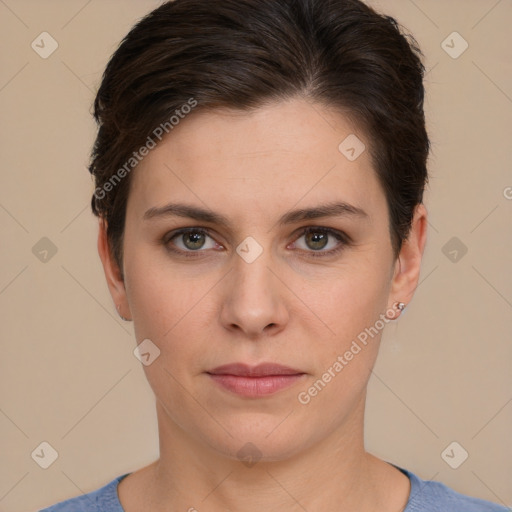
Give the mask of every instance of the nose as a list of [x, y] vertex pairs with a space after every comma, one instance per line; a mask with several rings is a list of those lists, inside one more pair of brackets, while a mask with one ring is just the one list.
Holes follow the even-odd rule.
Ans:
[[221, 311], [221, 324], [230, 331], [240, 331], [248, 338], [255, 339], [267, 335], [274, 335], [283, 330], [288, 321], [289, 313], [286, 304], [286, 287], [278, 277], [279, 271], [272, 262], [272, 258], [267, 249], [255, 260], [249, 263], [237, 255], [234, 256], [234, 265], [224, 281], [223, 300]]

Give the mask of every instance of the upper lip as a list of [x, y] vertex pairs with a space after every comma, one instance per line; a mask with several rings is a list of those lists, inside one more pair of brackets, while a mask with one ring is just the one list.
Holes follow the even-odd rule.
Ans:
[[275, 363], [262, 363], [255, 366], [251, 366], [243, 363], [231, 363], [214, 368], [206, 373], [217, 375], [230, 375], [248, 377], [257, 377], [283, 375], [295, 375], [302, 374], [305, 372]]

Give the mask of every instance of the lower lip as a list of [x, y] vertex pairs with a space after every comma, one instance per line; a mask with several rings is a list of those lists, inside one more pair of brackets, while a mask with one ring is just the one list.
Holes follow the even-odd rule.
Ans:
[[268, 396], [291, 386], [301, 379], [306, 374], [282, 375], [276, 375], [257, 377], [249, 377], [220, 374], [209, 374], [213, 380], [226, 389], [238, 395], [246, 397], [257, 397]]

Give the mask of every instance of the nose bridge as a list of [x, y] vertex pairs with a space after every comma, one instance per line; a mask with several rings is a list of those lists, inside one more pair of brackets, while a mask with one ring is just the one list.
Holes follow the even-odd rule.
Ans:
[[253, 237], [248, 237], [239, 244], [236, 250], [237, 254], [234, 263], [234, 267], [232, 273], [233, 285], [235, 289], [231, 291], [240, 293], [242, 300], [260, 300], [261, 293], [268, 299], [272, 299], [272, 282], [273, 275], [269, 268], [273, 267], [273, 258], [271, 252], [270, 244], [260, 243]]
[[222, 319], [225, 326], [231, 328], [237, 326], [248, 335], [260, 334], [269, 325], [278, 326], [283, 324], [286, 320], [286, 309], [283, 296], [274, 273], [278, 273], [269, 243], [259, 242], [254, 238], [248, 237], [237, 246], [232, 270], [226, 282], [226, 288], [222, 313]]

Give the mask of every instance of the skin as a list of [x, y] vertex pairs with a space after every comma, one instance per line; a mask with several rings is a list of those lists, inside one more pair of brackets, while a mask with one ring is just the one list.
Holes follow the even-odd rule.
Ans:
[[[399, 301], [409, 304], [417, 286], [426, 235], [427, 213], [423, 204], [416, 208], [411, 230], [397, 260], [393, 258], [386, 200], [372, 166], [368, 149], [371, 142], [346, 116], [300, 98], [267, 105], [251, 113], [229, 110], [190, 113], [133, 171], [124, 236], [124, 281], [108, 249], [104, 222], [100, 221], [98, 247], [110, 292], [123, 317], [133, 320], [137, 343], [148, 338], [161, 350], [159, 358], [143, 369], [156, 398], [161, 458], [122, 480], [117, 493], [126, 512], [152, 510], [249, 511], [400, 511], [406, 506], [410, 490], [409, 479], [394, 467], [364, 451], [364, 411], [367, 384], [377, 356], [382, 330], [307, 404], [299, 403], [298, 394], [312, 386], [349, 348], [360, 332], [373, 325]], [[204, 372], [231, 362], [276, 362], [307, 373], [296, 384], [264, 398], [243, 398], [221, 388]], [[342, 216], [305, 220], [281, 226], [277, 219], [291, 210], [313, 207], [335, 201], [344, 201], [365, 210], [367, 217]], [[212, 210], [228, 218], [231, 227], [173, 215], [144, 219], [146, 210], [176, 201]], [[325, 247], [300, 232], [306, 226], [329, 228], [347, 234], [352, 240], [336, 254], [317, 258], [311, 255], [337, 247], [340, 242], [331, 235]], [[203, 227], [211, 232], [197, 243], [186, 237], [166, 238], [167, 246], [200, 256], [192, 259], [169, 251], [162, 239], [180, 228]], [[354, 161], [350, 161], [337, 149], [341, 141], [354, 132], [368, 148]], [[264, 252], [249, 264], [235, 250], [248, 235], [255, 239]], [[248, 441], [256, 446], [262, 458], [249, 468], [236, 454]]]

